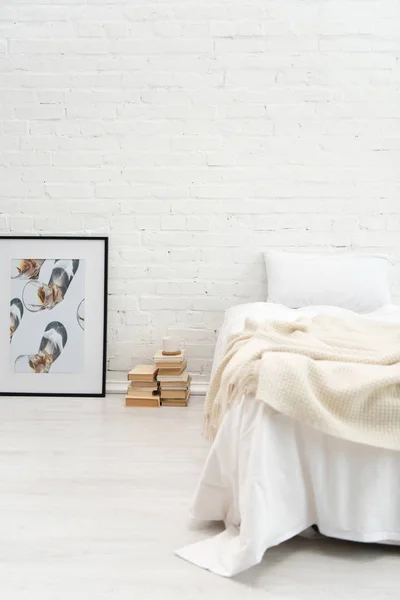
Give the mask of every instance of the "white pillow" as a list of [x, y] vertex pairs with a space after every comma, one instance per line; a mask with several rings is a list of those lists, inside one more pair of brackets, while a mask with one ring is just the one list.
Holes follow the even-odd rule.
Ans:
[[384, 257], [352, 254], [306, 254], [281, 251], [271, 251], [264, 254], [266, 264], [268, 285], [268, 302], [282, 304], [290, 308], [327, 305], [340, 307], [360, 313], [367, 313], [392, 302], [388, 280], [388, 262]]

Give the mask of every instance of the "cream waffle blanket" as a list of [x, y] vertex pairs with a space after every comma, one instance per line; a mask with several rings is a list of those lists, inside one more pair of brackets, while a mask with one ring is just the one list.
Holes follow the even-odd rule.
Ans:
[[272, 410], [303, 422], [327, 434], [356, 442], [400, 451], [400, 326], [365, 319], [357, 314], [341, 318], [321, 315], [310, 319], [301, 319], [294, 322], [270, 321], [261, 324], [248, 320], [242, 333], [233, 337], [210, 385], [205, 404], [205, 433], [210, 439], [214, 437], [225, 413], [233, 402], [240, 401], [244, 394], [249, 394], [262, 401]]

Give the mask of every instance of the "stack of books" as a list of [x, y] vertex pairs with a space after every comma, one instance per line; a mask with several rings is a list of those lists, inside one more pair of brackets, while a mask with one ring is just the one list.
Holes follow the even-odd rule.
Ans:
[[162, 406], [187, 407], [190, 395], [190, 376], [186, 371], [187, 362], [185, 358], [185, 352], [183, 349], [179, 354], [173, 355], [164, 355], [161, 350], [154, 355], [155, 366], [158, 370], [157, 379], [160, 386], [161, 400]]
[[158, 382], [156, 378], [157, 374], [157, 367], [153, 365], [138, 365], [128, 373], [128, 378], [129, 384], [126, 397], [126, 406], [133, 407], [160, 407], [160, 398]]

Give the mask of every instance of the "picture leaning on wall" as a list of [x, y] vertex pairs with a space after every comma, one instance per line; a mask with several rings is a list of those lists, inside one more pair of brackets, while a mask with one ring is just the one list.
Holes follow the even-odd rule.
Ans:
[[7, 292], [0, 299], [0, 323], [5, 334], [6, 320], [10, 332], [0, 337], [0, 395], [105, 396], [108, 238], [62, 237], [1, 237], [0, 272], [0, 283]]

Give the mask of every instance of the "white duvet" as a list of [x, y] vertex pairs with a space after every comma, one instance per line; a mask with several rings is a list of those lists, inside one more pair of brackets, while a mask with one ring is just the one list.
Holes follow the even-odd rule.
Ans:
[[[221, 534], [186, 547], [176, 553], [181, 557], [222, 576], [232, 576], [260, 562], [267, 549], [305, 531], [315, 523], [323, 534], [343, 539], [366, 542], [400, 543], [400, 453], [356, 444], [328, 436], [279, 414], [267, 415], [265, 404], [246, 398], [243, 403], [229, 411], [212, 446], [197, 488], [190, 513], [195, 519], [224, 521], [226, 528]], [[247, 317], [262, 321], [269, 318], [293, 320], [304, 314], [311, 316], [320, 313], [338, 315], [347, 313], [342, 309], [331, 307], [317, 307], [295, 310], [268, 303], [253, 303], [228, 309], [217, 343], [214, 360], [213, 371], [220, 362], [230, 335], [241, 331]], [[390, 305], [364, 317], [400, 324], [400, 308]]]

